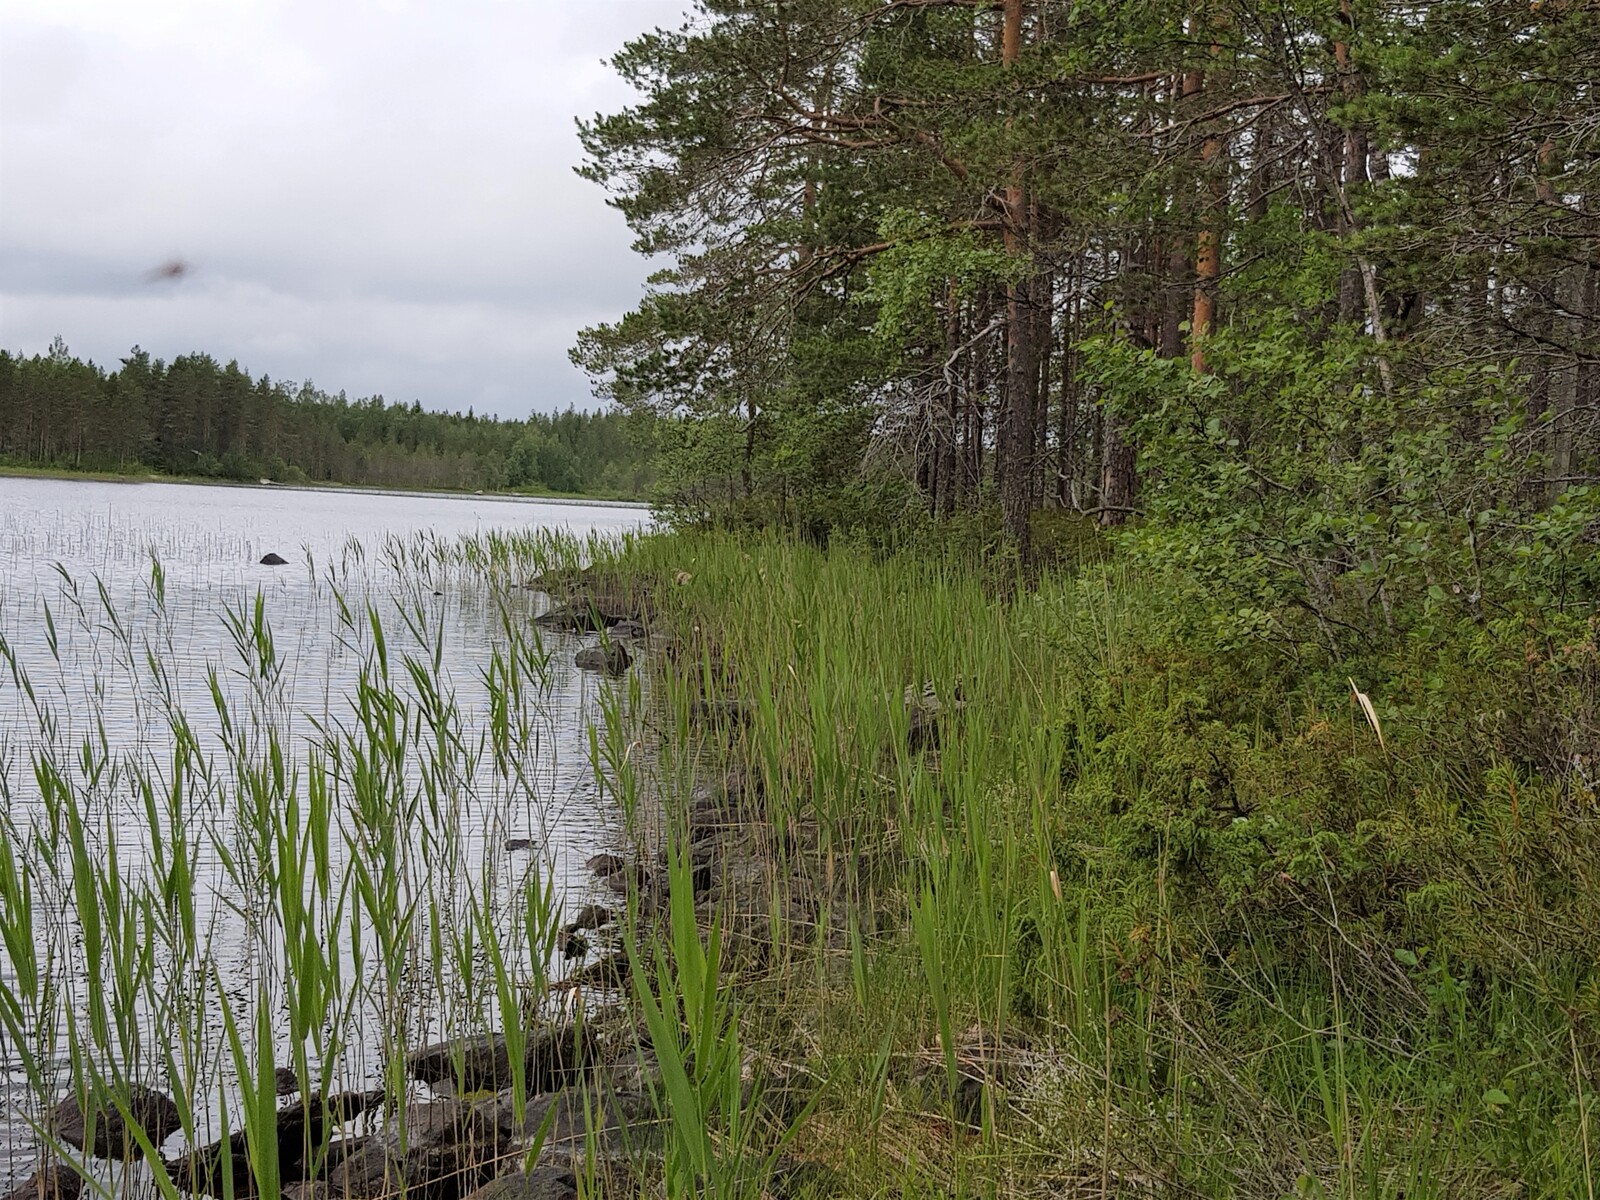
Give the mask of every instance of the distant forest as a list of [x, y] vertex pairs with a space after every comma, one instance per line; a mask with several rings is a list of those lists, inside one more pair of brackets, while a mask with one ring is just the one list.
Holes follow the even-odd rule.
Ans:
[[440, 489], [528, 490], [635, 497], [649, 493], [653, 477], [649, 431], [635, 414], [567, 411], [515, 420], [426, 410], [419, 404], [389, 404], [380, 396], [351, 400], [313, 387], [252, 377], [235, 362], [222, 365], [206, 354], [188, 354], [166, 363], [135, 347], [115, 371], [75, 358], [58, 337], [48, 354], [24, 357], [0, 350], [0, 462], [33, 467], [124, 473], [153, 471], [186, 476]]

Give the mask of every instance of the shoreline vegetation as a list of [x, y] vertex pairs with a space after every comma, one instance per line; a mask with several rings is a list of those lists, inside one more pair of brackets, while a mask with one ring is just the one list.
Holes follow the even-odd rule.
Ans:
[[[370, 661], [354, 722], [297, 768], [270, 769], [272, 694], [232, 714], [231, 761], [247, 802], [229, 843], [262, 947], [280, 947], [253, 1013], [223, 998], [218, 1027], [149, 1036], [118, 1014], [214, 1001], [181, 912], [186, 841], [155, 849], [167, 873], [88, 863], [85, 785], [62, 775], [59, 832], [8, 828], [0, 869], [0, 931], [19, 968], [0, 988], [8, 1045], [30, 1044], [42, 1114], [62, 1092], [44, 1066], [56, 1017], [74, 1028], [69, 1108], [40, 1126], [58, 1149], [84, 1110], [120, 1131], [152, 1108], [133, 1083], [169, 1088], [180, 1110], [220, 1091], [235, 1139], [156, 1162], [156, 1137], [137, 1145], [161, 1193], [304, 1200], [561, 1196], [1081, 1196], [1330, 1197], [1581, 1196], [1592, 1183], [1600, 801], [1584, 769], [1550, 775], [1534, 713], [1569, 713], [1600, 685], [1594, 641], [1399, 648], [1323, 669], [1217, 638], [1185, 577], [1135, 571], [1090, 539], [1029, 580], [1008, 560], [679, 530], [606, 542], [466, 539], [451, 568], [497, 592], [537, 587], [552, 603], [532, 625], [508, 615], [489, 685], [494, 770], [512, 781], [523, 768], [545, 655], [594, 644], [629, 646], [615, 681], [601, 684], [590, 754], [598, 783], [632, 832], [619, 853], [596, 856], [592, 902], [562, 912], [538, 871], [497, 892], [495, 865], [463, 873], [449, 794], [400, 784], [409, 757], [424, 780], [463, 778], [471, 748], [431, 735], [452, 721], [425, 661], [391, 676], [380, 630], [351, 641]], [[24, 985], [53, 950], [103, 956], [89, 1024]], [[243, 624], [239, 644], [258, 681], [273, 678], [270, 630]], [[36, 909], [60, 894], [74, 918], [29, 952]], [[353, 1078], [340, 1055], [379, 1030], [382, 1055]], [[147, 937], [194, 970], [168, 979], [141, 949]], [[344, 963], [352, 935], [370, 947], [364, 969]], [[446, 562], [413, 564], [422, 595]]]
[[571, 505], [592, 505], [604, 507], [646, 507], [649, 501], [643, 496], [550, 492], [532, 489], [490, 491], [458, 489], [454, 490], [396, 487], [377, 487], [333, 481], [318, 483], [308, 481], [293, 483], [262, 479], [258, 480], [218, 478], [195, 475], [171, 475], [152, 472], [113, 472], [44, 467], [0, 462], [0, 478], [44, 479], [55, 481], [82, 481], [125, 484], [155, 483], [179, 485], [196, 485], [296, 491], [323, 491], [346, 494], [427, 496], [450, 499], [478, 498], [508, 502], [529, 501]]
[[[632, 988], [654, 1052], [672, 1053], [683, 1036], [747, 1063], [739, 1100], [714, 1070], [686, 1076], [694, 1099], [663, 1094], [662, 1119], [705, 1134], [704, 1155], [669, 1141], [658, 1164], [670, 1194], [1325, 1197], [1584, 1196], [1596, 1186], [1592, 1084], [1600, 1003], [1589, 915], [1600, 901], [1600, 822], [1591, 760], [1554, 773], [1538, 766], [1531, 721], [1584, 711], [1600, 681], [1592, 621], [1587, 641], [1381, 653], [1319, 671], [1255, 648], [1217, 644], [1180, 574], [1151, 578], [1087, 544], [1020, 588], [1014, 566], [946, 555], [680, 533], [636, 539], [614, 564], [593, 569], [569, 611], [633, 611], [651, 621], [666, 837], [657, 865], [638, 866], [628, 895], [669, 915]], [[721, 977], [712, 1017], [690, 1013], [708, 1000], [664, 966], [674, 955]], [[683, 1000], [682, 1025], [654, 995]]]

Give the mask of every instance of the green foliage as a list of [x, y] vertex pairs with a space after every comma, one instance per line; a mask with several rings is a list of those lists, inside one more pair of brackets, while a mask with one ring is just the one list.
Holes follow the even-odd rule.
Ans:
[[582, 125], [586, 169], [665, 266], [637, 311], [583, 334], [575, 356], [606, 396], [705, 432], [672, 431], [666, 513], [702, 523], [851, 529], [829, 498], [857, 488], [862, 470], [904, 479], [912, 505], [963, 526], [997, 499], [1024, 560], [1028, 511], [1061, 505], [1111, 524], [1139, 520], [1141, 564], [1191, 573], [1215, 619], [1240, 635], [1339, 653], [1462, 613], [1482, 621], [1517, 605], [1591, 603], [1600, 457], [1594, 127], [1585, 87], [1600, 67], [1600, 9], [1585, 3], [1211, 3], [878, 4], [816, 0], [774, 6], [716, 0], [677, 30], [636, 38], [614, 60], [638, 103]]
[[1211, 373], [1203, 375], [1111, 336], [1085, 344], [1086, 370], [1133, 424], [1149, 481], [1143, 501], [1150, 518], [1124, 539], [1138, 561], [1152, 569], [1182, 572], [1210, 617], [1237, 642], [1264, 636], [1288, 644], [1316, 641], [1337, 658], [1409, 629], [1422, 633], [1528, 610], [1582, 609], [1598, 596], [1590, 543], [1600, 512], [1593, 488], [1567, 488], [1542, 513], [1527, 512], [1527, 478], [1544, 470], [1541, 432], [1513, 372], [1500, 366], [1420, 367], [1404, 387], [1384, 388], [1355, 334], [1312, 337], [1286, 313], [1238, 323], [1207, 341]]
[[940, 310], [929, 299], [939, 295], [958, 300], [970, 298], [982, 285], [1001, 284], [1018, 276], [1018, 262], [993, 245], [993, 240], [971, 229], [950, 233], [926, 214], [898, 208], [885, 213], [878, 231], [889, 247], [872, 261], [867, 298], [875, 304], [875, 334], [897, 354], [906, 347], [943, 341]]
[[250, 482], [263, 478], [285, 483], [330, 482], [394, 487], [643, 496], [651, 485], [649, 423], [643, 417], [569, 410], [512, 421], [423, 410], [420, 404], [387, 404], [381, 396], [353, 401], [305, 385], [297, 389], [244, 373], [235, 362], [222, 366], [206, 355], [183, 356], [166, 365], [137, 348], [111, 373], [73, 358], [59, 338], [49, 355], [26, 358], [0, 351], [0, 463], [60, 469], [125, 473], [148, 471]]
[[[1593, 1032], [1600, 1017], [1596, 795], [1600, 661], [1594, 626], [1527, 618], [1518, 635], [1452, 608], [1347, 662], [1380, 717], [1383, 743], [1352, 699], [1350, 677], [1216, 627], [1203, 611], [1208, 582], [1089, 555], [1002, 599], [967, 555], [813, 547], [773, 537], [678, 535], [642, 540], [628, 558], [646, 576], [690, 572], [691, 583], [663, 591], [666, 623], [690, 627], [736, 674], [753, 713], [728, 743], [760, 776], [773, 836], [814, 843], [832, 884], [827, 948], [732, 978], [741, 1042], [757, 1061], [801, 1050], [817, 1103], [796, 1147], [841, 1167], [850, 1190], [1004, 1194], [1020, 1178], [1083, 1178], [1081, 1164], [1107, 1162], [1109, 1195], [1120, 1178], [1159, 1178], [1174, 1192], [1219, 1197], [1584, 1194], [1588, 1108], [1574, 1105], [1574, 1083], [1591, 1095]], [[900, 692], [923, 682], [948, 702], [937, 750], [909, 751]], [[981, 1100], [957, 1110], [972, 1126], [946, 1134], [947, 1105], [987, 1069]], [[662, 700], [678, 718], [702, 685], [666, 675]], [[988, 1067], [972, 1031], [1005, 1048]], [[914, 1136], [924, 1148], [909, 1165], [902, 1147]], [[689, 735], [680, 752], [700, 757], [706, 748]]]

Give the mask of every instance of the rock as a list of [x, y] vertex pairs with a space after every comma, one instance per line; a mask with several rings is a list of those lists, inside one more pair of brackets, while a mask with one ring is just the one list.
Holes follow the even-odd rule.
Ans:
[[627, 619], [615, 623], [609, 626], [606, 631], [609, 638], [615, 639], [620, 638], [632, 640], [644, 640], [648, 635], [648, 630], [644, 624], [636, 620]]
[[460, 1200], [488, 1182], [497, 1171], [504, 1147], [497, 1128], [477, 1111], [475, 1104], [453, 1098], [409, 1104], [381, 1133], [358, 1139], [331, 1161], [325, 1173], [326, 1194], [319, 1189], [305, 1200], [318, 1200], [319, 1194], [346, 1200], [384, 1200], [401, 1194], [421, 1200]]
[[505, 843], [506, 850], [514, 852], [533, 849], [535, 844], [531, 838], [517, 838], [508, 838]]
[[959, 678], [954, 685], [951, 701], [948, 705], [938, 696], [931, 682], [926, 683], [919, 689], [913, 685], [905, 687], [903, 703], [907, 716], [907, 744], [913, 752], [928, 749], [937, 749], [940, 741], [942, 719], [948, 711], [960, 711], [964, 706]]
[[581, 907], [565, 928], [572, 931], [597, 930], [614, 922], [615, 918], [611, 910], [596, 904], [589, 904]]
[[[105, 1159], [134, 1160], [144, 1155], [117, 1105], [102, 1094], [88, 1097], [89, 1108], [85, 1110], [78, 1096], [69, 1096], [53, 1109], [49, 1118], [50, 1127], [61, 1140], [93, 1156]], [[176, 1103], [163, 1092], [132, 1083], [124, 1093], [126, 1112], [143, 1131], [151, 1145], [157, 1148], [182, 1126]]]
[[630, 968], [626, 950], [618, 949], [598, 959], [594, 962], [568, 975], [563, 982], [574, 987], [592, 987], [604, 990], [622, 990], [628, 986]]
[[689, 719], [695, 723], [709, 725], [715, 728], [729, 728], [747, 726], [755, 717], [755, 705], [736, 699], [713, 699], [697, 698], [691, 702], [689, 709]]
[[625, 646], [618, 642], [609, 642], [599, 646], [585, 648], [578, 651], [574, 659], [575, 665], [580, 668], [604, 673], [613, 676], [619, 676], [625, 672], [631, 664], [632, 658]]
[[606, 627], [605, 616], [585, 609], [563, 607], [550, 610], [534, 619], [535, 624], [543, 628], [566, 632], [579, 633], [597, 632]]
[[589, 942], [582, 932], [564, 926], [557, 934], [555, 945], [564, 958], [570, 960], [583, 957], [589, 951]]
[[83, 1177], [76, 1171], [55, 1159], [46, 1159], [41, 1162], [34, 1172], [5, 1195], [4, 1200], [78, 1200], [83, 1188]]
[[586, 868], [598, 877], [602, 878], [620, 873], [626, 870], [628, 865], [627, 860], [617, 854], [603, 853], [590, 857], [585, 864]]
[[472, 1193], [471, 1200], [576, 1200], [578, 1193], [577, 1177], [572, 1171], [554, 1166], [536, 1166], [529, 1171], [500, 1176]]
[[[453, 1086], [458, 1095], [487, 1091], [499, 1091], [511, 1084], [511, 1059], [503, 1033], [438, 1043], [409, 1054], [407, 1061], [409, 1076], [427, 1084]], [[539, 1025], [529, 1030], [526, 1051], [526, 1078], [529, 1093], [554, 1091], [572, 1079], [588, 1056], [588, 1046], [572, 1022]]]
[[280, 566], [288, 564], [288, 560], [274, 552], [269, 552], [259, 560], [260, 565], [271, 566]]
[[[590, 1125], [602, 1144], [602, 1152], [628, 1140], [628, 1133], [650, 1125], [655, 1115], [648, 1094], [641, 1088], [618, 1088], [608, 1079], [597, 1080], [600, 1086], [586, 1093], [574, 1088], [526, 1098], [522, 1122], [516, 1120], [512, 1095], [508, 1090], [476, 1103], [477, 1116], [492, 1126], [503, 1150], [510, 1154], [530, 1145], [542, 1128], [545, 1134], [540, 1163], [562, 1165], [564, 1154], [582, 1156]], [[645, 1078], [640, 1071], [631, 1071], [618, 1078], [626, 1079]]]
[[[335, 1130], [366, 1112], [380, 1106], [385, 1098], [383, 1089], [335, 1094], [324, 1103], [319, 1094], [276, 1111], [279, 1180], [284, 1184], [307, 1179]], [[259, 1193], [250, 1160], [247, 1134], [242, 1130], [225, 1141], [216, 1142], [163, 1162], [179, 1190], [220, 1199], [226, 1195], [230, 1178], [234, 1197], [254, 1196]]]
[[921, 1052], [919, 1064], [913, 1073], [913, 1083], [920, 1086], [929, 1103], [938, 1106], [941, 1100], [948, 1101], [953, 1117], [969, 1125], [980, 1126], [983, 1121], [986, 1097], [997, 1094], [1017, 1082], [1020, 1074], [1021, 1044], [1005, 1044], [980, 1026], [972, 1026], [954, 1046], [956, 1073], [953, 1092], [942, 1047], [935, 1045]]

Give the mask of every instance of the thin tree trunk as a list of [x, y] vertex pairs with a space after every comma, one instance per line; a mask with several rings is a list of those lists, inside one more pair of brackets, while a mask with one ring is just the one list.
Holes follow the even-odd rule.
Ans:
[[[983, 406], [990, 382], [989, 337], [985, 336], [973, 347], [971, 358], [971, 385], [968, 391], [965, 474], [966, 491], [970, 507], [976, 507], [980, 503], [983, 483], [985, 419]], [[989, 297], [985, 292], [980, 294], [974, 309], [974, 324], [985, 318], [989, 310]]]
[[[1192, 344], [1191, 365], [1194, 372], [1203, 373], [1207, 370], [1204, 342], [1214, 331], [1216, 315], [1216, 291], [1221, 272], [1221, 228], [1226, 198], [1223, 165], [1220, 161], [1223, 146], [1220, 132], [1212, 128], [1206, 132], [1199, 155], [1201, 175], [1206, 194], [1195, 249], [1195, 283], [1190, 327]], [[1186, 81], [1185, 96], [1200, 96], [1205, 88], [1204, 72], [1194, 71]], [[1214, 40], [1209, 48], [1213, 58], [1220, 53], [1220, 45]]]
[[1053, 346], [1054, 279], [1052, 273], [1040, 273], [1034, 283], [1034, 337], [1037, 350], [1036, 377], [1033, 383], [1035, 421], [1031, 439], [1034, 453], [1029, 469], [1033, 508], [1041, 507], [1049, 494], [1046, 479], [1048, 456], [1049, 408], [1050, 380]]
[[956, 472], [956, 446], [960, 399], [958, 377], [955, 366], [948, 361], [957, 355], [960, 344], [960, 309], [956, 280], [949, 280], [946, 289], [945, 356], [943, 406], [935, 427], [935, 478], [937, 482], [934, 511], [938, 517], [948, 517], [953, 510], [957, 485]]
[[[1006, 290], [1006, 375], [999, 433], [1000, 494], [1005, 528], [1018, 545], [1025, 560], [1028, 556], [1029, 520], [1032, 499], [1031, 470], [1033, 451], [1035, 366], [1033, 361], [1031, 331], [1032, 315], [1026, 282], [1010, 281]], [[1005, 192], [1005, 249], [1010, 258], [1021, 258], [1028, 253], [1028, 234], [1022, 163], [1016, 162]], [[1002, 65], [1007, 71], [1014, 69], [1020, 54], [1022, 31], [1022, 0], [1004, 0], [1003, 16]]]
[[1077, 301], [1075, 289], [1075, 273], [1070, 266], [1065, 282], [1068, 300], [1062, 315], [1061, 360], [1061, 399], [1058, 412], [1057, 451], [1057, 499], [1063, 507], [1077, 508], [1075, 456], [1078, 416], [1078, 399], [1075, 363], [1077, 338]]

